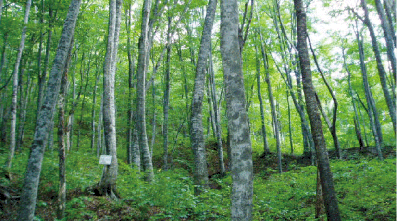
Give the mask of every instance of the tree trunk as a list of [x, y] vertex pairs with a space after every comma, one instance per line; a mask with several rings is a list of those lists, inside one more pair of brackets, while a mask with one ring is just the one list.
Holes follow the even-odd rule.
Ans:
[[321, 118], [316, 99], [316, 93], [312, 81], [310, 66], [310, 59], [306, 40], [307, 36], [306, 19], [306, 13], [303, 6], [302, 0], [294, 0], [295, 9], [297, 17], [297, 48], [299, 56], [300, 66], [302, 73], [303, 85], [304, 95], [305, 93], [306, 106], [310, 120], [312, 136], [315, 144], [317, 157], [317, 162], [320, 173], [320, 176], [323, 194], [324, 204], [327, 214], [328, 220], [333, 221], [341, 220], [333, 181], [332, 172], [331, 172], [326, 144], [323, 133]]
[[[221, 176], [225, 175], [225, 170], [223, 152], [222, 131], [219, 113], [219, 109], [217, 103], [217, 99], [215, 81], [215, 76], [213, 68], [212, 51], [213, 50], [210, 50], [209, 55], [209, 75], [210, 73], [209, 81], [212, 87], [211, 88], [211, 93], [214, 116], [215, 125], [217, 142], [218, 157], [219, 167], [219, 171], [221, 175]], [[210, 44], [210, 48], [212, 48], [211, 43]]]
[[50, 122], [52, 122], [55, 108], [61, 85], [60, 83], [68, 52], [74, 32], [76, 22], [80, 7], [81, 0], [72, 0], [63, 28], [61, 37], [56, 54], [47, 87], [43, 104], [39, 114], [39, 120], [35, 131], [34, 140], [31, 149], [31, 153], [28, 162], [24, 183], [22, 190], [18, 220], [24, 220], [31, 221], [34, 217], [37, 195], [38, 186], [42, 163], [44, 152], [44, 146], [47, 136]]
[[202, 116], [202, 103], [204, 94], [205, 74], [206, 63], [211, 49], [211, 35], [216, 8], [217, 0], [210, 0], [207, 7], [207, 11], [204, 23], [203, 33], [202, 33], [198, 59], [196, 67], [196, 74], [191, 107], [192, 107], [191, 118], [191, 128], [190, 135], [191, 143], [194, 155], [195, 165], [194, 175], [195, 193], [200, 194], [202, 188], [208, 188], [208, 173], [206, 155], [204, 140]]
[[238, 5], [237, 0], [221, 1], [221, 49], [225, 89], [225, 95], [227, 106], [228, 127], [230, 135], [231, 154], [232, 166], [232, 178], [233, 182], [231, 199], [232, 203], [231, 208], [231, 220], [236, 221], [245, 221], [252, 220], [252, 216], [253, 206], [252, 202], [253, 192], [253, 174], [252, 151], [249, 129], [249, 121], [247, 112], [245, 108], [246, 103], [245, 98], [245, 91], [242, 68], [242, 62], [238, 36], [238, 26], [239, 22]]
[[15, 150], [16, 142], [16, 131], [17, 111], [17, 107], [18, 85], [18, 76], [19, 68], [22, 57], [22, 53], [23, 53], [26, 35], [26, 31], [28, 22], [30, 9], [31, 5], [31, 0], [27, 0], [25, 8], [24, 22], [24, 26], [22, 30], [21, 38], [17, 56], [13, 72], [13, 80], [11, 110], [11, 119], [10, 142], [10, 151], [6, 166], [9, 168], [11, 168]]
[[116, 137], [116, 120], [115, 99], [114, 95], [115, 79], [118, 47], [120, 27], [122, 0], [109, 0], [109, 20], [108, 39], [103, 72], [104, 72], [103, 79], [103, 115], [106, 155], [112, 155], [111, 164], [105, 166], [99, 186], [101, 194], [109, 196], [113, 198], [117, 197], [116, 183], [118, 170]]
[[27, 105], [29, 101], [30, 92], [31, 86], [31, 79], [30, 72], [28, 72], [28, 80], [26, 86], [26, 90], [24, 98], [22, 98], [22, 92], [21, 95], [21, 100], [20, 113], [20, 117], [18, 133], [18, 137], [17, 141], [16, 150], [20, 149], [23, 143], [25, 129], [26, 115], [27, 109]]
[[269, 145], [267, 139], [265, 123], [264, 111], [264, 107], [261, 93], [260, 66], [260, 61], [258, 53], [258, 49], [257, 45], [255, 45], [256, 59], [256, 71], [257, 83], [258, 99], [260, 104], [261, 122], [261, 126], [263, 142], [263, 149], [265, 154], [271, 153], [270, 152]]
[[336, 127], [337, 113], [338, 103], [335, 94], [333, 90], [326, 79], [324, 74], [321, 69], [317, 60], [316, 54], [315, 54], [310, 41], [310, 37], [309, 40], [309, 45], [317, 68], [320, 74], [322, 79], [328, 90], [332, 98], [334, 103], [333, 112], [332, 125], [331, 123], [325, 112], [322, 107], [321, 104], [320, 100], [317, 94], [316, 95], [317, 101], [318, 99], [319, 108], [326, 122], [330, 132], [333, 138], [334, 146], [336, 151], [336, 155], [338, 159], [341, 159], [341, 150], [338, 138], [336, 132]]
[[321, 216], [325, 213], [324, 208], [324, 202], [322, 192], [321, 182], [320, 173], [318, 166], [317, 167], [317, 171], [316, 188], [316, 196], [315, 213], [315, 218], [319, 220], [319, 221], [323, 221], [324, 220]]
[[168, 15], [167, 41], [167, 57], [165, 74], [165, 78], [164, 82], [165, 86], [163, 101], [163, 155], [163, 168], [166, 172], [168, 169], [168, 160], [169, 162], [168, 155], [168, 126], [169, 108], [170, 86], [170, 69], [171, 51], [172, 47], [171, 42], [171, 25], [172, 17]]
[[[387, 18], [390, 30], [391, 30], [393, 42], [394, 42], [394, 46], [395, 48], [397, 44], [396, 41], [396, 34], [394, 26], [395, 26], [396, 22], [396, 1], [391, 0], [384, 0], [384, 5], [385, 11]], [[394, 79], [396, 82], [396, 75], [394, 75]], [[391, 2], [393, 1], [393, 3]]]
[[70, 47], [65, 65], [61, 82], [61, 86], [59, 95], [58, 106], [59, 111], [58, 118], [58, 137], [59, 159], [59, 187], [58, 198], [57, 219], [63, 219], [65, 215], [66, 205], [66, 151], [64, 139], [65, 129], [65, 98], [67, 94], [68, 74], [73, 45], [73, 39]]
[[2, 12], [3, 4], [3, 0], [0, 0], [0, 25], [1, 23]]
[[360, 40], [360, 38], [358, 30], [357, 29], [356, 36], [358, 42], [360, 59], [360, 66], [362, 74], [363, 80], [363, 85], [367, 103], [368, 107], [368, 113], [370, 120], [370, 125], [372, 130], [378, 156], [380, 160], [383, 160], [382, 147], [382, 139], [379, 133], [380, 129], [378, 131], [376, 124], [376, 119], [378, 116], [371, 90], [369, 86], [367, 72], [365, 64], [365, 57], [363, 45], [362, 40]]
[[[390, 95], [389, 89], [387, 83], [386, 76], [386, 72], [383, 65], [382, 60], [377, 41], [374, 29], [373, 30], [372, 24], [369, 18], [369, 15], [366, 3], [366, 0], [360, 0], [365, 13], [365, 17], [363, 21], [366, 25], [370, 31], [372, 47], [375, 54], [377, 65], [378, 72], [380, 79], [385, 99], [387, 105], [389, 110], [389, 114], [391, 118], [393, 125], [394, 132], [396, 133], [396, 105], [394, 100]], [[388, 50], [388, 56], [391, 61], [393, 69], [394, 75], [396, 75], [396, 59], [393, 52], [393, 44], [391, 39], [389, 39], [391, 34], [385, 32], [386, 42]], [[383, 137], [380, 128], [379, 118], [378, 120], [376, 115], [375, 118], [376, 127], [378, 131], [378, 135], [382, 144], [383, 142]], [[387, 21], [382, 21], [382, 27], [384, 22]], [[377, 2], [378, 0], [374, 1]]]
[[286, 90], [287, 105], [288, 111], [288, 123], [289, 135], [290, 147], [291, 151], [290, 154], [293, 155], [294, 155], [294, 151], [293, 138], [292, 132], [291, 115], [291, 111], [289, 99], [289, 91], [287, 88]]
[[277, 116], [276, 111], [275, 103], [273, 95], [270, 77], [270, 71], [269, 71], [267, 55], [264, 49], [262, 43], [261, 45], [261, 49], [264, 67], [265, 69], [265, 80], [268, 86], [268, 94], [271, 107], [272, 118], [274, 130], [274, 134], [276, 139], [277, 154], [278, 160], [278, 172], [282, 174], [282, 155], [281, 151], [280, 132], [279, 125]]
[[[387, 50], [387, 54], [388, 58], [391, 63], [393, 74], [393, 76], [396, 76], [397, 70], [396, 72], [397, 66], [397, 64], [395, 55], [394, 50], [396, 46], [393, 36], [393, 34], [395, 38], [395, 33], [393, 29], [394, 29], [392, 24], [389, 24], [389, 20], [387, 19], [385, 11], [383, 7], [383, 5], [380, 0], [375, 0], [375, 2], [378, 14], [381, 21], [381, 25], [384, 32], [384, 36], [386, 43]], [[396, 126], [395, 124], [394, 127]]]
[[[100, 78], [99, 69], [98, 65], [97, 64], [97, 69], [96, 78], [93, 95], [93, 102], [91, 114], [92, 115], [91, 128], [91, 150], [94, 151], [95, 149], [95, 132], [96, 128], [95, 127], [95, 123], [96, 109], [97, 97], [96, 92], [97, 94], [98, 83]], [[98, 136], [100, 136], [99, 133]]]
[[148, 44], [148, 27], [149, 17], [151, 5], [151, 0], [144, 0], [142, 11], [142, 16], [141, 35], [139, 39], [138, 52], [137, 77], [137, 102], [136, 109], [137, 107], [136, 116], [137, 122], [136, 122], [138, 133], [140, 151], [141, 151], [143, 158], [143, 163], [145, 174], [145, 179], [150, 183], [154, 178], [152, 160], [150, 154], [147, 136], [146, 129], [146, 112], [145, 108], [146, 104], [146, 91], [145, 86], [147, 69], [146, 60]]
[[133, 132], [133, 128], [132, 128], [134, 120], [133, 117], [134, 117], [133, 108], [133, 89], [135, 89], [135, 85], [133, 81], [134, 80], [135, 64], [135, 57], [132, 56], [131, 50], [131, 39], [130, 37], [131, 33], [132, 11], [132, 5], [130, 2], [126, 14], [126, 19], [127, 41], [127, 51], [129, 70], [128, 75], [129, 73], [129, 81], [128, 79], [129, 85], [129, 89], [128, 96], [129, 94], [128, 105], [128, 109], [127, 134], [128, 138], [127, 145], [127, 163], [131, 165], [132, 165], [132, 158]]
[[[98, 136], [97, 143], [97, 156], [99, 159], [100, 155], [100, 152], [103, 146], [102, 143], [103, 134], [102, 130], [103, 124], [102, 122], [103, 118], [103, 94], [102, 92], [101, 98], [100, 109], [98, 119], [97, 132]], [[67, 133], [66, 134], [67, 136]], [[68, 136], [67, 137], [68, 139]]]
[[361, 150], [365, 149], [364, 148], [364, 142], [362, 137], [361, 134], [360, 122], [358, 113], [354, 98], [353, 91], [351, 84], [351, 75], [350, 71], [346, 62], [346, 58], [344, 50], [344, 48], [342, 48], [342, 52], [344, 64], [344, 67], [348, 75], [349, 93], [352, 99], [353, 108], [354, 110], [354, 114], [355, 114], [353, 118], [354, 122], [356, 135], [359, 143], [360, 149]]

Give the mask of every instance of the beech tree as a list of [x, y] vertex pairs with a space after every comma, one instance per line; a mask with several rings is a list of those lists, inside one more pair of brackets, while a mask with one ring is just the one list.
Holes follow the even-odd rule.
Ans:
[[114, 94], [116, 67], [119, 38], [121, 18], [121, 14], [122, 0], [110, 0], [109, 5], [109, 24], [107, 48], [105, 58], [103, 72], [104, 70], [103, 83], [104, 88], [103, 93], [103, 116], [106, 154], [112, 156], [110, 165], [106, 165], [103, 172], [101, 180], [99, 184], [99, 189], [102, 194], [111, 196], [113, 198], [117, 197], [116, 184], [118, 170], [116, 136], [116, 120], [115, 99]]
[[216, 10], [217, 0], [210, 0], [207, 7], [207, 11], [204, 23], [204, 27], [202, 35], [196, 69], [195, 83], [192, 100], [191, 125], [190, 138], [195, 160], [194, 181], [197, 186], [196, 193], [200, 193], [200, 188], [206, 188], [208, 184], [208, 173], [206, 156], [204, 138], [202, 120], [202, 105], [204, 93], [205, 81], [205, 73], [207, 60], [209, 56], [211, 48], [211, 33]]
[[45, 143], [51, 122], [53, 121], [53, 116], [61, 85], [61, 80], [72, 38], [73, 38], [76, 21], [80, 8], [81, 0], [72, 0], [70, 4], [69, 11], [65, 20], [60, 41], [58, 47], [51, 71], [42, 107], [39, 112], [39, 116], [35, 132], [34, 139], [31, 149], [31, 153], [28, 161], [21, 198], [18, 216], [18, 220], [33, 220], [36, 204], [38, 185], [44, 153]]
[[310, 59], [308, 51], [307, 39], [306, 13], [301, 0], [294, 0], [294, 4], [297, 18], [297, 48], [299, 56], [299, 63], [302, 74], [302, 81], [306, 104], [307, 109], [310, 121], [312, 136], [316, 147], [317, 163], [319, 169], [323, 198], [328, 220], [341, 220], [333, 180], [333, 176], [330, 167], [328, 154], [322, 128], [322, 123], [316, 98], [316, 92], [313, 85], [310, 67]]
[[17, 111], [17, 107], [18, 85], [18, 74], [24, 48], [26, 35], [27, 24], [28, 22], [31, 3], [31, 0], [27, 0], [25, 8], [24, 25], [21, 36], [20, 44], [12, 76], [13, 76], [12, 98], [11, 107], [11, 119], [10, 140], [11, 138], [10, 144], [10, 148], [9, 157], [6, 165], [9, 169], [11, 167], [13, 158], [14, 157], [16, 142], [16, 131]]
[[251, 141], [248, 116], [245, 106], [246, 104], [245, 90], [242, 69], [242, 63], [238, 33], [239, 28], [238, 5], [237, 0], [221, 1], [221, 49], [225, 89], [225, 97], [227, 105], [228, 128], [230, 139], [232, 175], [233, 182], [231, 199], [232, 203], [231, 208], [231, 219], [236, 221], [247, 220], [252, 220], [252, 213], [253, 207], [252, 203], [253, 191], [253, 169]]
[[148, 51], [148, 31], [149, 17], [151, 5], [151, 0], [144, 0], [142, 8], [142, 14], [141, 35], [139, 39], [138, 48], [137, 80], [137, 91], [136, 114], [136, 122], [138, 134], [140, 151], [143, 159], [143, 170], [145, 173], [145, 179], [150, 182], [154, 179], [152, 159], [150, 154], [147, 136], [146, 129], [146, 91], [145, 87], [146, 81], [147, 66], [146, 59]]

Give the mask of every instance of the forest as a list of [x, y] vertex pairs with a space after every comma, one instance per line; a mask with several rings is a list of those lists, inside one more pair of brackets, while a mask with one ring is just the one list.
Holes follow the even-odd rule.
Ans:
[[300, 220], [396, 220], [396, 52], [396, 0], [83, 0], [0, 0], [0, 220]]

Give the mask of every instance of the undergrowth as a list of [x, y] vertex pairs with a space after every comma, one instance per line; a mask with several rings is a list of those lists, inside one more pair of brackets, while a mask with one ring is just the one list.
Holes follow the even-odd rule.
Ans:
[[[212, 184], [218, 188], [205, 190], [200, 196], [194, 196], [194, 186], [191, 174], [187, 170], [179, 168], [167, 171], [156, 171], [155, 180], [151, 183], [146, 183], [142, 178], [142, 174], [120, 160], [117, 187], [121, 199], [113, 201], [105, 197], [99, 197], [85, 190], [99, 182], [103, 165], [98, 165], [98, 159], [90, 153], [74, 153], [68, 155], [67, 164], [67, 179], [68, 199], [65, 220], [95, 220], [99, 219], [114, 220], [230, 220], [230, 197], [232, 182], [230, 174], [223, 178], [215, 178], [211, 179]], [[362, 158], [355, 160], [332, 160], [331, 164], [342, 220], [396, 220], [396, 182], [396, 162], [395, 158], [380, 161], [376, 159]], [[315, 220], [314, 213], [316, 190], [316, 167], [311, 166], [305, 167], [294, 166], [292, 170], [279, 175], [270, 169], [256, 174], [254, 180], [254, 220]], [[55, 210], [58, 182], [58, 162], [57, 153], [48, 151], [45, 156], [43, 163], [36, 214], [36, 220], [45, 220], [49, 217], [55, 217]], [[11, 182], [1, 182], [5, 185], [16, 186], [21, 189], [27, 158], [27, 154], [19, 153], [15, 157], [11, 171], [13, 178]], [[0, 160], [5, 162], [5, 157], [1, 156]]]

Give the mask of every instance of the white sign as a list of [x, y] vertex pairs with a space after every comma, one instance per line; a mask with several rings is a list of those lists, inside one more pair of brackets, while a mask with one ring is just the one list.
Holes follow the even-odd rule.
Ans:
[[111, 163], [112, 157], [111, 155], [101, 155], [99, 160], [99, 164], [108, 165], [112, 164]]

